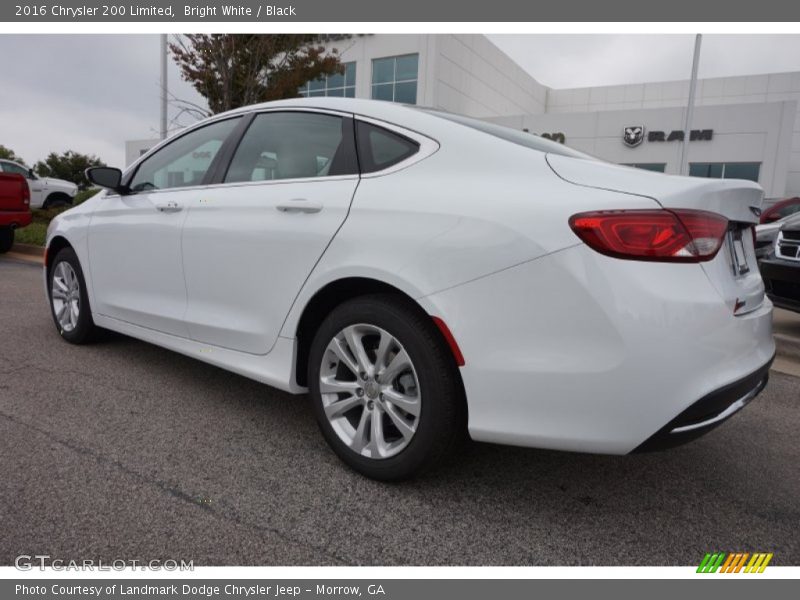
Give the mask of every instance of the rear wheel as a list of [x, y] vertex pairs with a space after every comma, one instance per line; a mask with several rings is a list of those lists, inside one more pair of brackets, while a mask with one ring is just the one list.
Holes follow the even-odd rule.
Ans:
[[462, 388], [455, 363], [429, 316], [397, 297], [389, 295], [374, 295], [353, 299], [334, 309], [321, 325], [313, 341], [309, 361], [309, 387], [316, 417], [324, 437], [339, 457], [355, 470], [369, 477], [382, 480], [400, 480], [435, 466], [452, 452], [464, 436], [466, 411]]
[[77, 256], [72, 248], [67, 247], [58, 252], [49, 271], [48, 289], [53, 319], [62, 338], [73, 344], [81, 344], [92, 340], [96, 336], [97, 331], [92, 318], [84, 277]]
[[0, 227], [0, 254], [8, 252], [12, 247], [14, 243], [14, 229], [11, 227]]

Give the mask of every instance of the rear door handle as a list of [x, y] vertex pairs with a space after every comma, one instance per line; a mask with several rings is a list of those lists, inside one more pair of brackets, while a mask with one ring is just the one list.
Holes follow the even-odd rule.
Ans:
[[299, 198], [297, 199], [293, 199], [287, 202], [279, 204], [275, 207], [278, 211], [288, 213], [304, 213], [308, 214], [320, 212], [323, 208], [322, 204], [312, 203], [305, 199]]
[[168, 213], [172, 213], [181, 211], [183, 207], [176, 202], [172, 201], [156, 205], [157, 210], [161, 212]]

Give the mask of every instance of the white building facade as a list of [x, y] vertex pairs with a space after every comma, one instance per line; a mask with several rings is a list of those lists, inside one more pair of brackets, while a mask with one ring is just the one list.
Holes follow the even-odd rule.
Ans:
[[[553, 137], [567, 145], [612, 162], [678, 174], [684, 113], [688, 97], [689, 80], [573, 89], [551, 89], [539, 83], [483, 35], [432, 34], [360, 35], [330, 42], [327, 46], [338, 49], [345, 72], [306, 84], [299, 92], [304, 96], [339, 96], [380, 99], [434, 107]], [[743, 177], [758, 181], [772, 200], [800, 194], [800, 72], [699, 80], [688, 155], [690, 174], [709, 177]], [[158, 140], [138, 140], [125, 143], [128, 165]]]

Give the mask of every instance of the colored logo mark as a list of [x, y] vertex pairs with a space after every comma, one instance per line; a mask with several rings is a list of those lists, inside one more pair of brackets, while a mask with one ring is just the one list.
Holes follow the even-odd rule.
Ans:
[[752, 553], [742, 552], [732, 553], [717, 552], [713, 553], [706, 553], [703, 559], [697, 569], [696, 573], [737, 573], [741, 572], [746, 573], [763, 573], [773, 556], [773, 553]]

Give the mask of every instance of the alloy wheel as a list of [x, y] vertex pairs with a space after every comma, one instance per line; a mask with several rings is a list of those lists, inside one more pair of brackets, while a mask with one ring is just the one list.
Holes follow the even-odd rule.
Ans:
[[320, 372], [320, 391], [324, 413], [336, 434], [353, 452], [369, 458], [380, 459], [392, 457], [406, 448], [416, 434], [421, 412], [421, 395], [416, 370], [407, 352], [395, 337], [379, 327], [367, 324], [356, 324], [344, 328], [331, 339], [324, 352]]
[[58, 263], [54, 269], [52, 280], [51, 295], [53, 309], [57, 322], [63, 331], [70, 332], [77, 326], [80, 314], [80, 284], [76, 272], [68, 262], [63, 261]]

